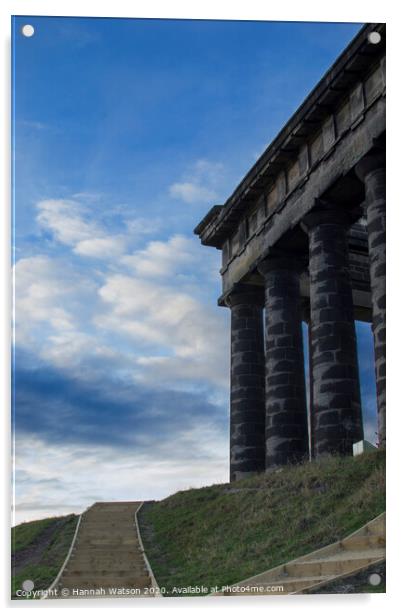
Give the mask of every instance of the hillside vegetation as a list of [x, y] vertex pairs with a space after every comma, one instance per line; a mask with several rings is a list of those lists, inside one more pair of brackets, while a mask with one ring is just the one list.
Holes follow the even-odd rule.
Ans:
[[17, 589], [22, 589], [22, 585], [25, 580], [33, 580], [35, 590], [44, 590], [49, 587], [57, 575], [67, 555], [75, 530], [78, 517], [72, 514], [67, 516], [50, 518], [24, 523], [12, 528], [11, 535], [12, 579], [12, 598], [16, 598], [15, 593]]
[[161, 501], [146, 504], [141, 510], [139, 519], [146, 552], [159, 585], [165, 588], [165, 595], [177, 594], [173, 587], [204, 586], [208, 587], [232, 584], [345, 537], [385, 510], [385, 454], [381, 450], [356, 457], [331, 457], [295, 466], [288, 466], [267, 474], [262, 474], [231, 484], [223, 484], [197, 489], [181, 491]]

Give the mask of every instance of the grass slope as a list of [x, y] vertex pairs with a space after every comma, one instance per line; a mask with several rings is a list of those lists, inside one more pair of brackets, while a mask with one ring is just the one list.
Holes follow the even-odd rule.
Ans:
[[12, 580], [12, 598], [20, 598], [15, 595], [16, 590], [21, 589], [24, 580], [33, 580], [35, 590], [48, 588], [55, 578], [65, 559], [75, 531], [78, 517], [73, 514], [69, 516], [49, 518], [21, 524], [13, 528], [11, 532]]
[[150, 503], [141, 510], [139, 519], [146, 551], [158, 583], [166, 589], [165, 595], [175, 594], [172, 587], [204, 586], [211, 587], [234, 583], [336, 541], [354, 531], [385, 510], [385, 454], [378, 451], [355, 457], [332, 457], [295, 466], [284, 467], [268, 474], [263, 474], [231, 484], [224, 484], [179, 492], [159, 502]]

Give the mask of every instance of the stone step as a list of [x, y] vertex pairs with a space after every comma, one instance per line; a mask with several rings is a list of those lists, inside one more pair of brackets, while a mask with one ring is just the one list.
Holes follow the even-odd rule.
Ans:
[[[297, 577], [282, 578], [275, 580], [265, 581], [264, 583], [256, 582], [248, 582], [240, 583], [239, 586], [247, 589], [241, 592], [233, 590], [225, 590], [223, 594], [232, 596], [255, 595], [278, 595], [289, 594], [305, 588], [322, 582], [328, 579], [328, 576], [312, 576], [310, 577], [299, 578]], [[276, 587], [281, 587], [284, 588], [280, 590]], [[272, 588], [272, 590], [267, 590], [267, 588]], [[258, 590], [262, 588], [265, 590]]]
[[71, 555], [69, 562], [77, 562], [78, 559], [81, 559], [102, 562], [106, 560], [111, 560], [115, 562], [118, 562], [127, 560], [131, 560], [135, 557], [142, 559], [142, 554], [132, 549], [128, 550], [100, 550], [97, 549], [93, 550], [80, 550]]
[[371, 534], [385, 536], [386, 530], [386, 523], [385, 516], [382, 516], [377, 519], [373, 520], [368, 526], [368, 532]]
[[385, 546], [385, 537], [381, 535], [373, 534], [364, 534], [352, 536], [341, 541], [340, 544], [341, 547], [347, 550], [355, 550], [374, 549]]
[[139, 550], [138, 545], [121, 545], [116, 549], [110, 550], [109, 546], [103, 547], [105, 546], [96, 547], [92, 546], [88, 546], [84, 548], [84, 540], [79, 548], [77, 543], [72, 553], [72, 558], [81, 553], [92, 554], [92, 553], [98, 557], [104, 554], [104, 555], [114, 553], [119, 554], [120, 556], [124, 554], [128, 557], [133, 554], [137, 554], [142, 550]]
[[93, 509], [85, 512], [88, 520], [94, 519], [96, 518], [100, 520], [107, 517], [111, 518], [117, 513], [120, 519], [133, 519], [135, 516], [135, 512], [131, 509], [125, 509], [120, 511], [116, 511], [98, 510]]
[[116, 568], [112, 569], [99, 567], [84, 569], [75, 569], [73, 568], [64, 570], [65, 576], [75, 576], [83, 579], [89, 576], [102, 578], [107, 576], [120, 577], [128, 576], [135, 577], [147, 576], [148, 574], [145, 564], [143, 567], [133, 567], [129, 569], [125, 568], [126, 569]]
[[[60, 589], [65, 588], [71, 590], [70, 598], [78, 598], [80, 591], [94, 591], [98, 589], [105, 589], [108, 597], [107, 588], [140, 590], [140, 595], [144, 597], [144, 589], [152, 587], [152, 583], [147, 569], [137, 533], [135, 523], [135, 513], [141, 503], [97, 503], [83, 514], [75, 545], [58, 585]], [[100, 593], [95, 596], [105, 596]]]
[[89, 561], [70, 562], [65, 570], [65, 574], [84, 575], [90, 572], [103, 574], [107, 572], [113, 573], [113, 575], [118, 575], [124, 571], [135, 574], [148, 573], [145, 564], [140, 562], [131, 563], [128, 567], [127, 562], [101, 562], [94, 560]]
[[115, 536], [122, 536], [129, 532], [134, 532], [134, 526], [124, 526], [114, 527], [108, 528], [108, 524], [97, 527], [92, 525], [85, 527], [80, 528], [80, 535], [87, 534], [97, 534], [102, 535], [106, 533], [108, 534], [112, 534]]
[[103, 537], [99, 538], [90, 536], [90, 537], [83, 536], [77, 544], [77, 549], [87, 549], [90, 547], [101, 547], [103, 548], [108, 547], [112, 548], [127, 547], [129, 546], [134, 547], [134, 546], [139, 547], [139, 542], [135, 538], [129, 537], [122, 538], [122, 537], [115, 539], [112, 537]]
[[111, 531], [115, 532], [119, 530], [126, 530], [134, 528], [135, 524], [131, 520], [126, 522], [126, 521], [121, 520], [119, 524], [114, 523], [113, 525], [110, 524], [110, 520], [106, 520], [101, 522], [96, 523], [94, 522], [82, 523], [81, 531], [83, 529], [89, 530], [92, 529], [96, 531], [109, 528]]
[[100, 558], [95, 556], [97, 555], [81, 553], [76, 557], [70, 559], [68, 563], [68, 567], [78, 567], [93, 566], [97, 564], [111, 566], [116, 566], [120, 567], [126, 563], [130, 563], [130, 566], [141, 564], [145, 564], [142, 555], [131, 555], [128, 559], [124, 553], [121, 558], [117, 557], [114, 553], [108, 556], [103, 554]]
[[112, 572], [124, 570], [135, 572], [147, 571], [144, 561], [139, 559], [135, 560], [122, 560], [118, 561], [114, 560], [82, 560], [69, 562], [65, 570], [66, 571], [86, 572], [91, 571], [108, 571]]
[[318, 555], [300, 559], [304, 562], [333, 560], [339, 561], [346, 560], [363, 558], [367, 558], [373, 560], [377, 560], [385, 557], [385, 548], [381, 547], [371, 548], [360, 550], [350, 550], [342, 549], [335, 553], [326, 555]]
[[299, 561], [285, 565], [285, 571], [291, 576], [303, 577], [314, 576], [328, 576], [339, 575], [350, 572], [357, 568], [368, 566], [379, 559], [385, 557], [385, 553], [381, 550], [370, 553], [363, 554], [359, 552], [344, 552], [325, 558], [313, 560]]
[[81, 521], [80, 527], [80, 531], [86, 530], [91, 530], [94, 532], [105, 530], [110, 530], [110, 532], [121, 532], [123, 529], [126, 530], [130, 528], [133, 528], [134, 524], [126, 524], [118, 523], [120, 524], [114, 523], [106, 520], [103, 522], [92, 522], [82, 523]]
[[77, 536], [77, 547], [82, 541], [91, 540], [96, 540], [113, 539], [114, 542], [126, 542], [129, 540], [133, 543], [137, 544], [139, 543], [138, 539], [134, 536], [134, 529], [128, 529], [126, 533], [119, 531], [119, 533], [108, 532], [104, 530], [98, 532], [90, 531], [85, 531], [79, 536]]
[[94, 575], [82, 576], [70, 575], [62, 576], [60, 583], [60, 588], [67, 588], [71, 589], [75, 588], [79, 589], [102, 588], [106, 586], [120, 588], [143, 588], [151, 586], [151, 581], [148, 575], [138, 576], [132, 575], [116, 576], [116, 577], [110, 574], [106, 575], [101, 575], [98, 574]]
[[111, 562], [103, 561], [105, 562], [93, 561], [81, 561], [68, 564], [64, 572], [67, 574], [73, 573], [78, 575], [85, 574], [88, 572], [103, 572], [107, 571], [114, 574], [124, 570], [137, 574], [147, 572], [145, 564], [139, 561], [127, 563], [127, 561], [115, 562]]
[[142, 551], [136, 548], [136, 546], [121, 546], [117, 549], [110, 550], [108, 547], [92, 547], [92, 546], [85, 549], [83, 548], [72, 553], [70, 560], [73, 560], [81, 556], [89, 557], [93, 557], [99, 559], [110, 557], [119, 558], [132, 558], [137, 555], [141, 555]]
[[[363, 570], [372, 564], [381, 562], [385, 560], [385, 513], [377, 518], [343, 540], [328, 545], [295, 560], [278, 566], [232, 585], [239, 589], [223, 589], [215, 594], [219, 595], [226, 594], [237, 596], [244, 594], [252, 595], [259, 594], [292, 594], [308, 592], [314, 587], [356, 572]], [[284, 587], [280, 590], [267, 590], [267, 587], [276, 587], [278, 586]], [[244, 588], [244, 592], [238, 592], [240, 588]]]
[[83, 527], [90, 526], [98, 527], [104, 525], [111, 524], [112, 527], [117, 527], [123, 525], [131, 526], [134, 525], [134, 516], [119, 516], [119, 520], [116, 520], [116, 514], [111, 514], [106, 516], [98, 515], [93, 514], [93, 516], [84, 519], [82, 523]]

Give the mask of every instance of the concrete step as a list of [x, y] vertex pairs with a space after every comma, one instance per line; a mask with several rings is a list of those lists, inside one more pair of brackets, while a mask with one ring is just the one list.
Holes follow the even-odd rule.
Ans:
[[65, 576], [74, 576], [78, 578], [87, 578], [89, 574], [89, 576], [102, 578], [108, 576], [116, 577], [118, 578], [128, 576], [132, 577], [137, 576], [139, 577], [148, 575], [145, 566], [142, 568], [117, 569], [101, 568], [101, 567], [92, 569], [90, 568], [85, 570], [81, 569], [71, 569], [65, 570]]
[[78, 548], [76, 547], [73, 551], [71, 558], [75, 558], [79, 555], [84, 554], [93, 554], [97, 558], [101, 558], [102, 556], [113, 555], [120, 558], [124, 557], [128, 558], [139, 553], [139, 551], [136, 546], [120, 546], [119, 549], [115, 549], [111, 550], [108, 548], [99, 547], [101, 548], [90, 548], [86, 551], [82, 548]]
[[138, 539], [135, 537], [133, 528], [129, 529], [128, 528], [126, 533], [119, 531], [118, 533], [110, 532], [110, 533], [103, 529], [102, 532], [90, 531], [85, 531], [79, 536], [77, 536], [77, 547], [82, 542], [93, 540], [105, 540], [109, 539], [118, 542], [126, 543], [129, 540], [133, 544], [139, 544]]
[[126, 565], [126, 563], [119, 563], [112, 565], [109, 563], [97, 563], [96, 562], [83, 564], [81, 563], [73, 564], [65, 569], [65, 575], [85, 575], [89, 572], [93, 574], [98, 574], [102, 575], [106, 573], [111, 573], [114, 575], [119, 575], [125, 572], [137, 575], [147, 574], [147, 570], [145, 564], [137, 563], [134, 564], [128, 568], [123, 568], [122, 565]]
[[136, 558], [132, 556], [128, 559], [125, 554], [123, 557], [119, 558], [114, 555], [105, 555], [99, 558], [91, 554], [86, 555], [82, 554], [81, 556], [72, 558], [71, 557], [68, 563], [68, 569], [93, 569], [97, 567], [115, 569], [123, 568], [127, 562], [130, 562], [131, 566], [136, 567], [146, 567], [143, 559], [138, 557]]
[[133, 520], [135, 516], [135, 511], [134, 513], [131, 507], [127, 509], [119, 509], [108, 510], [94, 509], [86, 511], [86, 521], [96, 521], [96, 522], [104, 520], [108, 518], [112, 520], [117, 513], [119, 520]]
[[[282, 578], [276, 580], [272, 580], [262, 583], [245, 582], [238, 585], [243, 588], [244, 586], [245, 590], [241, 592], [234, 590], [226, 590], [223, 594], [228, 596], [249, 595], [280, 595], [289, 594], [305, 588], [322, 582], [328, 579], [327, 576], [313, 576], [309, 577], [300, 578], [296, 577]], [[278, 589], [278, 587], [282, 587], [282, 589]]]
[[289, 575], [300, 577], [331, 575], [329, 576], [339, 575], [350, 572], [357, 568], [368, 566], [381, 558], [385, 557], [385, 550], [374, 550], [365, 553], [361, 552], [348, 552], [342, 551], [329, 557], [312, 560], [299, 561], [285, 565], [285, 570]]
[[89, 572], [95, 573], [108, 571], [114, 575], [115, 574], [124, 570], [129, 571], [135, 574], [141, 574], [147, 571], [145, 564], [140, 562], [130, 563], [129, 567], [126, 562], [111, 563], [109, 562], [101, 562], [91, 561], [93, 562], [76, 563], [72, 563], [66, 567], [65, 572], [67, 574], [73, 573], [77, 575], [85, 574]]
[[129, 569], [146, 567], [143, 559], [121, 559], [117, 560], [113, 558], [107, 559], [83, 559], [85, 558], [77, 560], [70, 560], [65, 569], [74, 570], [81, 570], [83, 571], [95, 569], [95, 568], [105, 570], [103, 569], [117, 570], [124, 569], [129, 562]]
[[101, 527], [107, 528], [109, 527], [114, 529], [121, 527], [127, 528], [135, 526], [134, 522], [134, 518], [120, 518], [118, 522], [115, 519], [115, 514], [112, 516], [106, 516], [103, 519], [99, 516], [94, 517], [92, 520], [85, 520], [82, 523], [82, 528], [103, 528]]
[[98, 558], [95, 554], [83, 553], [85, 552], [80, 553], [75, 557], [71, 557], [68, 563], [68, 566], [78, 566], [83, 567], [88, 566], [92, 566], [97, 563], [101, 564], [106, 563], [111, 566], [120, 565], [130, 561], [131, 565], [135, 563], [144, 563], [144, 559], [142, 553], [134, 555], [131, 554], [127, 556], [126, 552], [122, 552], [122, 558], [118, 557], [119, 552], [113, 551], [109, 557], [108, 557], [102, 553]]
[[106, 575], [97, 575], [80, 576], [70, 575], [63, 576], [60, 582], [60, 588], [93, 589], [105, 587], [128, 588], [142, 588], [151, 586], [151, 581], [149, 576], [139, 576], [131, 575], [117, 576], [115, 577], [110, 574]]
[[77, 544], [77, 549], [88, 549], [91, 547], [97, 548], [96, 547], [106, 548], [107, 547], [114, 548], [134, 546], [139, 548], [139, 543], [135, 538], [129, 537], [121, 537], [117, 538], [109, 537], [104, 537], [100, 538], [94, 537], [89, 537], [83, 536]]
[[319, 583], [327, 579], [327, 576], [313, 575], [315, 576], [297, 577], [288, 577], [281, 578], [272, 582], [272, 585], [277, 586], [283, 586], [284, 590], [283, 592], [287, 594], [291, 593], [311, 585]]
[[[359, 571], [363, 570], [372, 564], [385, 560], [385, 513], [344, 539], [319, 549], [295, 560], [258, 574], [231, 586], [238, 588], [227, 589], [214, 594], [227, 594], [239, 596], [245, 594], [251, 595], [258, 594], [294, 594], [311, 590], [311, 588]], [[282, 586], [281, 590], [271, 590], [267, 587], [277, 587]], [[240, 593], [239, 588], [244, 588]]]
[[367, 549], [356, 551], [358, 550], [350, 550], [342, 549], [337, 552], [333, 554], [328, 555], [316, 556], [311, 558], [301, 559], [305, 562], [311, 561], [313, 560], [318, 562], [323, 561], [331, 561], [329, 560], [338, 561], [349, 560], [353, 559], [357, 560], [361, 558], [366, 559], [377, 560], [385, 557], [385, 548], [377, 547], [378, 548]]
[[[146, 566], [135, 524], [135, 513], [141, 503], [97, 503], [83, 514], [76, 542], [69, 560], [58, 584], [59, 589], [65, 588], [75, 591], [94, 591], [98, 589], [117, 588], [138, 589], [143, 596], [143, 589], [153, 586]], [[72, 591], [71, 598], [78, 597]]]
[[80, 533], [79, 531], [78, 538], [79, 538], [85, 535], [88, 536], [96, 536], [100, 537], [107, 536], [112, 536], [117, 537], [122, 536], [135, 532], [133, 526], [124, 526], [124, 525], [119, 528], [110, 528], [109, 530], [107, 525], [103, 525], [99, 527], [95, 527], [91, 525], [91, 526], [80, 528]]
[[109, 520], [104, 521], [95, 523], [96, 522], [81, 523], [80, 530], [92, 530], [96, 531], [109, 529], [112, 532], [120, 531], [124, 528], [125, 529], [133, 527], [134, 524], [131, 520], [127, 523], [118, 522], [120, 523], [114, 523]]
[[386, 530], [386, 523], [385, 516], [382, 516], [378, 518], [369, 523], [368, 528], [368, 532], [371, 534], [384, 536], [385, 538]]
[[354, 550], [359, 551], [367, 549], [374, 549], [382, 547], [385, 547], [385, 536], [381, 535], [373, 534], [363, 534], [361, 535], [356, 535], [345, 539], [340, 542], [341, 547], [347, 550]]
[[99, 555], [106, 552], [112, 552], [116, 554], [127, 554], [127, 555], [135, 553], [136, 554], [141, 553], [142, 550], [140, 549], [139, 544], [129, 545], [120, 544], [114, 546], [111, 551], [110, 546], [106, 545], [100, 545], [98, 546], [90, 544], [86, 545], [84, 541], [83, 541], [79, 548], [78, 545], [74, 551], [73, 549], [72, 557], [79, 553], [79, 554], [89, 552]]
[[127, 526], [133, 526], [135, 520], [134, 516], [128, 516], [124, 515], [120, 516], [118, 520], [116, 520], [116, 513], [113, 513], [106, 516], [93, 514], [92, 517], [84, 520], [84, 525], [89, 526], [98, 527], [103, 525], [107, 525], [109, 522], [113, 524], [113, 528], [114, 527], [122, 525]]

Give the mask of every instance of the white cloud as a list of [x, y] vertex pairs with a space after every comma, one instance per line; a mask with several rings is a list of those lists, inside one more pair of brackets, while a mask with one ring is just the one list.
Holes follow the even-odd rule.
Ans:
[[[81, 271], [61, 258], [53, 260], [43, 255], [19, 260], [15, 267], [16, 287], [16, 343], [34, 352], [43, 359], [61, 368], [80, 372], [80, 368], [103, 370], [109, 361], [112, 369], [143, 382], [167, 384], [173, 387], [191, 387], [191, 383], [226, 388], [228, 375], [228, 316], [225, 311], [202, 299], [212, 271], [216, 274], [215, 261], [210, 261], [194, 238], [176, 235], [165, 241], [152, 241], [143, 249], [114, 261], [112, 272], [98, 271], [87, 267]], [[131, 268], [133, 274], [127, 274], [126, 266]]]
[[162, 225], [162, 221], [158, 218], [149, 219], [141, 217], [135, 217], [137, 218], [126, 219], [125, 224], [127, 228], [128, 234], [130, 238], [135, 240], [145, 235], [149, 235], [151, 234], [155, 235], [157, 231], [159, 231]]
[[86, 313], [90, 311], [91, 298], [97, 298], [97, 284], [91, 277], [80, 274], [63, 261], [62, 261], [42, 255], [18, 260], [14, 268], [15, 292], [15, 345], [32, 350], [43, 359], [51, 360], [58, 365], [80, 362], [85, 354], [96, 352], [97, 342], [86, 331]]
[[103, 259], [117, 257], [123, 253], [125, 246], [125, 238], [121, 236], [115, 236], [113, 237], [100, 237], [92, 239], [86, 239], [77, 243], [77, 244], [74, 248], [74, 252], [80, 255]]
[[220, 190], [223, 177], [224, 166], [220, 163], [216, 163], [203, 159], [199, 159], [188, 170], [181, 181], [172, 183], [169, 188], [169, 194], [173, 197], [181, 200], [188, 204], [212, 202], [217, 200]]
[[75, 200], [84, 201], [90, 203], [92, 203], [98, 201], [102, 197], [101, 193], [85, 191], [81, 191], [83, 192], [78, 192], [72, 195], [72, 198]]
[[[144, 338], [152, 341], [167, 342], [177, 349], [194, 349], [203, 345], [202, 329], [206, 324], [206, 316], [201, 309], [201, 305], [196, 300], [172, 287], [157, 284], [123, 275], [112, 275], [107, 278], [105, 285], [98, 291], [101, 297], [112, 309], [110, 316], [112, 323], [116, 319], [115, 327], [136, 335], [138, 330]], [[171, 327], [174, 329], [174, 338], [172, 334]]]
[[61, 199], [50, 199], [41, 201], [36, 205], [39, 212], [37, 219], [38, 223], [43, 227], [51, 231], [57, 240], [64, 244], [72, 246], [81, 241], [92, 238], [100, 232], [96, 225], [85, 221], [82, 216], [83, 209], [77, 201]]
[[[131, 338], [148, 350], [148, 355], [143, 354], [136, 365], [144, 369], [136, 376], [142, 380], [149, 380], [151, 374], [164, 382], [207, 381], [220, 387], [225, 385], [228, 377], [228, 336], [224, 312], [205, 305], [184, 291], [179, 291], [173, 286], [163, 284], [119, 274], [115, 274], [108, 277], [98, 292], [105, 305], [105, 311], [95, 318], [96, 325], [102, 330], [110, 330]], [[159, 349], [158, 355], [152, 354], [151, 348]]]
[[[144, 235], [155, 231], [155, 221], [138, 218], [125, 221], [126, 231], [123, 235], [108, 235], [104, 227], [90, 217], [92, 211], [76, 199], [88, 200], [85, 195], [77, 193], [72, 200], [45, 200], [38, 203], [38, 223], [51, 232], [58, 241], [70, 247], [76, 255], [104, 259], [107, 268], [85, 263], [84, 267], [76, 260], [69, 262], [64, 256], [52, 259], [44, 255], [20, 260], [16, 266], [16, 306], [17, 314], [16, 343], [56, 366], [77, 374], [83, 367], [88, 374], [92, 369], [100, 375], [107, 365], [120, 376], [148, 384], [166, 385], [173, 388], [210, 387], [226, 391], [229, 371], [229, 321], [227, 312], [215, 306], [215, 290], [219, 257], [218, 252], [205, 250], [195, 238], [176, 234], [165, 240], [152, 240], [144, 247], [131, 252], [121, 250]], [[221, 172], [204, 161], [198, 161], [194, 168], [198, 174]]]
[[66, 299], [75, 286], [70, 277], [68, 270], [64, 270], [62, 275], [56, 264], [45, 256], [38, 256], [19, 260], [14, 267], [16, 324], [21, 335], [21, 340], [17, 338], [17, 343], [25, 340], [28, 333], [38, 322], [42, 322], [54, 329], [67, 331], [73, 329], [73, 319], [66, 307]]
[[40, 201], [37, 205], [38, 213], [37, 220], [40, 226], [52, 232], [56, 240], [72, 248], [75, 253], [85, 256], [107, 259], [120, 255], [124, 252], [126, 243], [125, 237], [121, 235], [110, 235], [96, 223], [85, 219], [87, 212], [86, 208], [76, 200], [54, 199]]
[[167, 433], [165, 442], [159, 443], [157, 448], [152, 447], [152, 435], [149, 444], [149, 453], [144, 453], [146, 442], [141, 453], [96, 445], [75, 446], [58, 444], [52, 445], [37, 438], [17, 434], [15, 462], [15, 469], [17, 474], [14, 523], [57, 515], [63, 515], [74, 512], [79, 513], [96, 501], [161, 499], [179, 490], [228, 481], [228, 465], [226, 441], [226, 434], [209, 423], [207, 417], [202, 424], [179, 433], [172, 447], [171, 437]]
[[172, 197], [180, 199], [189, 204], [200, 202], [206, 202], [216, 200], [217, 196], [216, 192], [202, 185], [190, 182], [184, 182], [180, 183], [174, 183], [169, 188], [169, 192]]
[[191, 265], [196, 259], [195, 249], [194, 241], [181, 235], [175, 235], [165, 242], [161, 241], [153, 241], [149, 242], [145, 249], [137, 251], [136, 253], [123, 257], [122, 262], [131, 267], [138, 275], [156, 277], [166, 276], [172, 274], [184, 266]]

